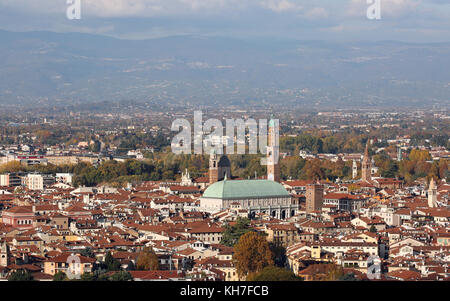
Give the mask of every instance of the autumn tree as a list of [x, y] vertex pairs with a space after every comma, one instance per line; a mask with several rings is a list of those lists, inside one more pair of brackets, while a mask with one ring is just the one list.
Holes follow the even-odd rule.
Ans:
[[6, 173], [23, 171], [26, 169], [21, 165], [22, 164], [18, 161], [13, 161], [0, 165], [0, 173]]
[[159, 268], [159, 262], [158, 257], [154, 251], [150, 248], [144, 248], [139, 254], [137, 259], [137, 263], [136, 264], [137, 270], [158, 270]]
[[425, 150], [414, 149], [410, 152], [409, 157], [409, 159], [412, 161], [427, 161], [431, 160], [431, 156], [429, 152]]
[[246, 276], [251, 273], [259, 273], [265, 266], [274, 265], [273, 256], [266, 238], [264, 235], [254, 232], [249, 232], [243, 235], [242, 235], [238, 242], [234, 247], [234, 254], [233, 259], [239, 276], [241, 277]]

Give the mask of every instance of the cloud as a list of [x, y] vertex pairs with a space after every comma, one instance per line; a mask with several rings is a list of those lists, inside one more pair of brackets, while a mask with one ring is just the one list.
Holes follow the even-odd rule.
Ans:
[[102, 32], [122, 37], [129, 37], [182, 34], [212, 34], [243, 35], [251, 33], [259, 35], [270, 34], [276, 36], [280, 34], [297, 38], [320, 38], [328, 31], [332, 37], [337, 37], [337, 33], [350, 36], [365, 36], [372, 33], [374, 27], [385, 32], [387, 37], [396, 30], [402, 28], [411, 32], [426, 28], [422, 36], [436, 32], [441, 32], [440, 40], [445, 39], [445, 34], [449, 32], [450, 14], [450, 0], [381, 0], [381, 21], [375, 23], [366, 17], [368, 5], [366, 0], [193, 0], [81, 0], [82, 21], [73, 22], [66, 19], [67, 0], [0, 0], [0, 28], [11, 30], [41, 30], [72, 31], [76, 30], [85, 31]]
[[275, 12], [290, 12], [302, 10], [303, 6], [299, 3], [293, 2], [295, 1], [281, 0], [266, 0], [261, 2], [261, 6], [265, 8], [269, 9]]
[[[397, 18], [401, 17], [408, 16], [419, 11], [420, 5], [425, 2], [422, 0], [381, 0], [381, 15], [392, 18]], [[348, 16], [355, 17], [360, 16], [365, 16], [366, 11], [370, 4], [367, 4], [367, 0], [351, 0], [349, 4], [349, 8], [347, 10]]]
[[[282, 12], [293, 12], [302, 9], [304, 3], [309, 3], [305, 0], [81, 0], [82, 11], [86, 14], [101, 17], [123, 17], [134, 16], [149, 17], [157, 15], [182, 15], [196, 13], [205, 13], [210, 14], [229, 12], [244, 11], [254, 9], [263, 9], [279, 13]], [[59, 13], [67, 8], [66, 0], [0, 0], [0, 8], [5, 9], [12, 9], [20, 11], [39, 13]]]

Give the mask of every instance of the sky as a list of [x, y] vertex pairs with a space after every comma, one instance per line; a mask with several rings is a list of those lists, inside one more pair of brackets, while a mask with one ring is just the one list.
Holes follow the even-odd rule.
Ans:
[[[302, 40], [320, 40], [365, 41], [394, 40], [412, 42], [450, 42], [450, 0], [79, 0], [81, 5], [81, 20], [69, 20], [66, 15], [69, 0], [0, 0], [0, 29], [14, 31], [31, 31], [78, 32], [99, 34], [128, 39], [140, 39], [178, 35], [196, 35], [223, 36], [243, 38], [250, 37], [272, 37]], [[381, 20], [372, 20], [366, 16], [371, 1], [381, 1]]]

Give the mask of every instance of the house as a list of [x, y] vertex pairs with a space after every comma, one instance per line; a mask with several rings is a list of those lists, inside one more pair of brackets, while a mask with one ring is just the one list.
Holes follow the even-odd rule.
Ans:
[[267, 235], [267, 240], [273, 243], [278, 246], [287, 247], [300, 241], [299, 230], [292, 224], [273, 224], [267, 225], [266, 223], [264, 230]]
[[362, 217], [357, 217], [351, 220], [352, 225], [355, 227], [362, 227], [368, 229], [366, 230], [370, 230], [373, 225], [377, 231], [381, 231], [386, 229], [386, 225], [385, 221], [381, 218], [377, 216], [376, 216], [372, 218]]
[[91, 273], [93, 270], [93, 266], [96, 261], [96, 259], [91, 258], [79, 255], [68, 253], [67, 253], [48, 259], [44, 263], [44, 272], [47, 274], [54, 275], [59, 272], [70, 273], [70, 272], [77, 275], [82, 275], [85, 273]]
[[213, 244], [215, 243], [219, 243], [222, 239], [222, 233], [224, 232], [224, 228], [210, 223], [203, 223], [196, 225], [191, 228], [186, 229], [186, 232], [189, 233], [190, 237], [209, 243]]
[[30, 229], [34, 228], [35, 214], [31, 206], [17, 206], [2, 212], [2, 219], [3, 223], [7, 224], [19, 229]]

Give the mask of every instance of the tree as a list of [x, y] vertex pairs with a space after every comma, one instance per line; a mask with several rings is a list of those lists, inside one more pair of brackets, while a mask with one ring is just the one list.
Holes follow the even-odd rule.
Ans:
[[34, 281], [34, 279], [32, 275], [27, 271], [22, 270], [18, 270], [14, 272], [6, 279], [9, 281]]
[[129, 262], [126, 269], [128, 271], [134, 271], [136, 268], [133, 262], [131, 261], [129, 261]]
[[116, 273], [115, 273], [108, 279], [111, 281], [132, 281], [133, 279], [132, 275], [129, 272], [125, 271], [121, 271]]
[[272, 253], [275, 266], [282, 267], [286, 266], [285, 265], [286, 259], [286, 250], [283, 246], [272, 243], [269, 243], [269, 246]]
[[431, 160], [431, 156], [429, 152], [425, 150], [414, 149], [410, 152], [409, 157], [409, 159], [412, 161], [427, 161]]
[[91, 273], [86, 273], [82, 274], [79, 280], [80, 281], [109, 281], [109, 277], [108, 274], [103, 271], [98, 270]]
[[254, 232], [248, 232], [240, 237], [239, 241], [234, 247], [234, 254], [233, 258], [239, 277], [245, 276], [251, 273], [258, 273], [265, 267], [274, 264], [273, 259], [273, 255], [265, 236]]
[[360, 281], [360, 279], [356, 278], [354, 273], [350, 273], [346, 274], [338, 278], [338, 281]]
[[266, 266], [261, 272], [254, 274], [252, 274], [247, 277], [247, 281], [302, 281], [302, 278], [296, 276], [293, 272], [283, 268], [272, 266]]
[[100, 152], [101, 148], [101, 142], [97, 140], [94, 140], [96, 141], [92, 141], [94, 142], [90, 144], [89, 149], [91, 151], [96, 153]]
[[110, 252], [108, 252], [105, 257], [104, 263], [107, 270], [110, 271], [119, 271], [121, 266], [120, 262], [112, 256]]
[[68, 279], [66, 274], [64, 272], [60, 271], [61, 272], [57, 272], [53, 277], [53, 281], [66, 281]]
[[80, 281], [95, 281], [97, 280], [97, 276], [95, 274], [91, 273], [83, 273], [80, 278]]
[[342, 266], [339, 266], [334, 264], [330, 264], [326, 278], [326, 281], [335, 281], [339, 279], [344, 276], [344, 271]]
[[92, 249], [93, 248], [88, 247], [84, 249], [80, 252], [81, 257], [82, 256], [83, 256], [91, 258], [95, 258], [95, 255]]
[[154, 251], [150, 248], [144, 248], [139, 254], [137, 259], [137, 263], [136, 264], [137, 270], [158, 270], [159, 268], [159, 262], [158, 257]]
[[374, 225], [372, 225], [369, 230], [369, 232], [373, 233], [377, 233], [377, 229], [376, 228]]
[[225, 230], [222, 237], [221, 244], [232, 247], [237, 243], [241, 236], [251, 231], [252, 231], [249, 227], [250, 223], [250, 220], [246, 218], [242, 218], [238, 217], [235, 224], [231, 226], [228, 224], [226, 225]]

